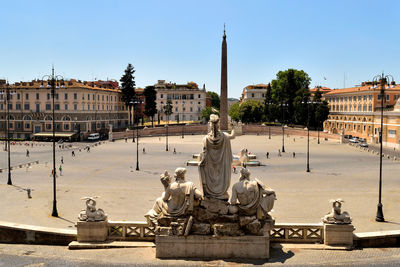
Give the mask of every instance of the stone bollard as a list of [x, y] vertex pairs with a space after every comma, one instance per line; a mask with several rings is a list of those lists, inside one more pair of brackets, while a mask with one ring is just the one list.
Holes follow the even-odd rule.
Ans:
[[103, 242], [107, 240], [108, 232], [108, 223], [107, 216], [102, 209], [96, 209], [96, 201], [93, 199], [97, 197], [84, 197], [83, 200], [86, 200], [86, 209], [81, 211], [78, 217], [79, 221], [77, 223], [77, 242]]

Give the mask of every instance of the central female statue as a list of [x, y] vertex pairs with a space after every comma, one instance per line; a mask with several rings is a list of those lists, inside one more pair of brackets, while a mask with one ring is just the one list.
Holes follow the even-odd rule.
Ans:
[[232, 162], [232, 153], [230, 139], [233, 139], [235, 135], [233, 129], [231, 135], [230, 135], [219, 130], [219, 119], [218, 115], [212, 114], [209, 121], [210, 129], [209, 133], [203, 138], [203, 150], [200, 156], [199, 169], [199, 173], [204, 196], [206, 197], [224, 200], [228, 200], [228, 195], [227, 191], [230, 185]]

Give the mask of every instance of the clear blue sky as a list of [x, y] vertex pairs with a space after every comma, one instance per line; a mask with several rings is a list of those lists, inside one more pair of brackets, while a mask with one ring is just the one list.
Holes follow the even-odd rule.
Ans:
[[77, 78], [82, 80], [103, 79], [119, 79], [128, 63], [132, 63], [136, 70], [136, 85], [142, 87], [155, 83], [159, 79], [180, 83], [194, 81], [201, 86], [204, 82], [208, 90], [219, 92], [220, 84], [221, 45], [224, 22], [226, 24], [228, 47], [228, 97], [239, 97], [245, 85], [270, 82], [279, 70], [290, 68], [303, 69], [312, 77], [312, 86], [319, 84], [333, 88], [341, 88], [345, 85], [352, 86], [366, 80], [383, 71], [391, 74], [400, 81], [400, 24], [399, 19], [400, 1], [352, 1], [348, 0], [322, 1], [279, 0], [273, 1], [205, 1], [142, 1], [97, 0], [63, 1], [24, 1], [14, 0], [1, 2], [0, 31], [0, 78], [8, 78], [10, 82], [40, 78], [51, 71], [51, 64], [55, 64], [56, 72], [67, 78]]

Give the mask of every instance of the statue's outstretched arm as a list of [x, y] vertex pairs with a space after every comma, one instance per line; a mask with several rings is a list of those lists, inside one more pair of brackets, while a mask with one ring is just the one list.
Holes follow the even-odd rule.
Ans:
[[163, 201], [168, 201], [171, 195], [170, 192], [170, 188], [168, 187], [165, 191], [164, 198], [163, 196]]
[[235, 137], [235, 131], [233, 127], [232, 126], [232, 130], [230, 135], [227, 136], [231, 139], [234, 139]]

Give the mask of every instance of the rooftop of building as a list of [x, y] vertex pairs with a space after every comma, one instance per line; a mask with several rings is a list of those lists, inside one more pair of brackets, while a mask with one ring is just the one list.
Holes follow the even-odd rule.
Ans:
[[311, 89], [310, 90], [311, 93], [314, 93], [318, 91], [318, 90], [322, 93], [324, 94], [329, 92], [333, 90], [332, 89], [327, 87], [319, 86], [317, 86]]
[[[334, 89], [329, 92], [326, 93], [325, 96], [341, 94], [346, 93], [352, 93], [361, 92], [374, 91], [379, 92], [380, 90], [380, 84], [375, 84], [372, 82], [367, 81], [369, 82], [364, 82], [360, 85], [348, 88], [338, 89]], [[400, 85], [392, 83], [391, 85], [387, 86], [386, 85], [385, 91], [400, 91]]]
[[254, 84], [256, 85], [252, 84], [254, 85], [249, 85], [244, 88], [244, 90], [259, 89], [267, 89], [268, 85], [269, 84]]
[[[67, 80], [61, 80], [57, 82], [57, 88], [83, 88], [92, 90], [96, 90], [112, 92], [120, 92], [120, 88], [118, 82], [113, 80], [107, 81], [98, 80], [96, 81], [84, 81], [73, 79]], [[36, 79], [38, 80], [33, 80], [29, 82], [24, 82], [22, 81], [18, 82], [13, 83], [15, 84], [10, 84], [10, 87], [14, 89], [31, 89], [50, 88], [51, 86], [49, 80], [42, 80]]]
[[[199, 90], [198, 84], [192, 81], [188, 82], [185, 84], [180, 84], [169, 82], [165, 82], [165, 80], [158, 80], [158, 82], [154, 85], [156, 89], [160, 89], [177, 90]], [[206, 91], [205, 90], [205, 86], [204, 84], [202, 90]]]

